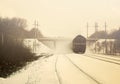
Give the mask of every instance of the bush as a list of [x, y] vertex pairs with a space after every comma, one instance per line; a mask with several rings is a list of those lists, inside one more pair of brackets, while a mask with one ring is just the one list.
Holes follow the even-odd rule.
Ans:
[[9, 38], [9, 42], [6, 42], [2, 45], [1, 43], [0, 48], [0, 77], [4, 77], [4, 78], [9, 76], [10, 75], [14, 72], [20, 69], [28, 63], [26, 62], [30, 62], [38, 59], [40, 57], [35, 56], [35, 54], [31, 53], [31, 51], [27, 48], [24, 46], [23, 45], [21, 42], [15, 42], [14, 40], [10, 39]]
[[28, 63], [26, 62], [30, 62], [35, 60], [39, 58], [34, 55], [36, 54], [31, 53], [31, 51], [24, 46], [23, 47], [22, 41], [23, 39], [21, 38], [26, 38], [32, 33], [30, 33], [26, 30], [25, 29], [27, 25], [27, 21], [25, 19], [17, 18], [1, 18], [0, 16], [0, 77], [7, 77], [13, 73], [14, 72], [20, 69]]

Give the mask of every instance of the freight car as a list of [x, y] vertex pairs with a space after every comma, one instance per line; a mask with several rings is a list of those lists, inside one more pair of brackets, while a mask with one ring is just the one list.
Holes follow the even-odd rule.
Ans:
[[85, 53], [86, 47], [86, 38], [81, 35], [76, 36], [73, 40], [72, 45], [73, 43], [72, 50], [73, 48], [73, 52], [78, 53]]

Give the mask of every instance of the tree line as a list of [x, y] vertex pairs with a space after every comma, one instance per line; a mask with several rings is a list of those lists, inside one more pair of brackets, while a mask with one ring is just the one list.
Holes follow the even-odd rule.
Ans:
[[4, 18], [0, 17], [0, 32], [1, 36], [4, 35], [4, 36], [8, 36], [12, 38], [34, 38], [35, 36], [34, 32], [35, 33], [37, 30], [38, 37], [42, 37], [43, 36], [39, 30], [35, 28], [32, 28], [30, 31], [26, 30], [27, 25], [27, 21], [25, 19], [17, 18], [10, 18], [12, 19], [8, 18]]
[[116, 30], [115, 30], [110, 33], [109, 34], [104, 31], [98, 31], [92, 34], [89, 38], [97, 39], [99, 39], [91, 44], [96, 44], [92, 46], [94, 46], [92, 50], [93, 51], [95, 51], [97, 53], [102, 53], [109, 54], [120, 55], [120, 29]]
[[109, 34], [104, 31], [99, 31], [95, 32], [90, 36], [88, 37], [90, 38], [94, 38], [103, 39], [107, 38], [108, 39], [120, 39], [120, 29], [116, 30], [115, 30], [110, 33]]
[[25, 38], [35, 38], [35, 34], [34, 34], [37, 30], [38, 37], [41, 37], [42, 35], [40, 31], [35, 28], [34, 28], [29, 31], [28, 32], [25, 28], [27, 27], [27, 21], [25, 19], [17, 18], [4, 18], [0, 17], [0, 77], [7, 77], [11, 75], [12, 73], [17, 71], [24, 67], [24, 66], [30, 62], [38, 59], [39, 57], [40, 56], [35, 56], [35, 54], [31, 52], [31, 50], [24, 46], [22, 41], [19, 40], [23, 40]]

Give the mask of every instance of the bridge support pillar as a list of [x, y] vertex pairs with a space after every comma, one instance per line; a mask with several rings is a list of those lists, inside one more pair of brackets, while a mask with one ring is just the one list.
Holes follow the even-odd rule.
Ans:
[[56, 41], [53, 41], [54, 45], [54, 49], [56, 49]]

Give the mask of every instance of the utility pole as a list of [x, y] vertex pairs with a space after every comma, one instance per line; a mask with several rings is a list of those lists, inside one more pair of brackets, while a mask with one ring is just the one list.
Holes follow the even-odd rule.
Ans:
[[[95, 33], [98, 32], [98, 24], [99, 23], [95, 22]], [[95, 41], [95, 53], [97, 52], [97, 48], [96, 50], [97, 45]], [[96, 37], [95, 39], [97, 39]]]
[[39, 24], [37, 20], [36, 25], [36, 38], [38, 38], [38, 30]]
[[87, 39], [88, 37], [88, 28], [89, 26], [87, 21], [87, 23]]
[[105, 25], [105, 52], [107, 55], [107, 26], [106, 21], [104, 27]]
[[35, 30], [34, 35], [35, 33], [35, 38], [37, 38], [37, 31], [39, 26], [38, 21], [35, 20], [33, 25], [34, 25]]
[[99, 23], [95, 22], [95, 32], [98, 32], [98, 24]]
[[35, 37], [33, 44], [33, 50], [35, 53], [36, 49], [36, 44], [37, 46], [36, 41], [38, 37], [37, 33], [38, 31], [38, 25], [39, 27], [38, 21], [35, 20], [34, 23], [34, 29], [35, 27], [34, 35], [34, 39]]
[[107, 25], [105, 21], [105, 33], [107, 33]]
[[34, 23], [34, 27], [35, 29], [34, 34], [34, 38], [36, 38], [36, 26], [37, 28], [36, 24], [37, 26], [37, 21], [35, 19]]

